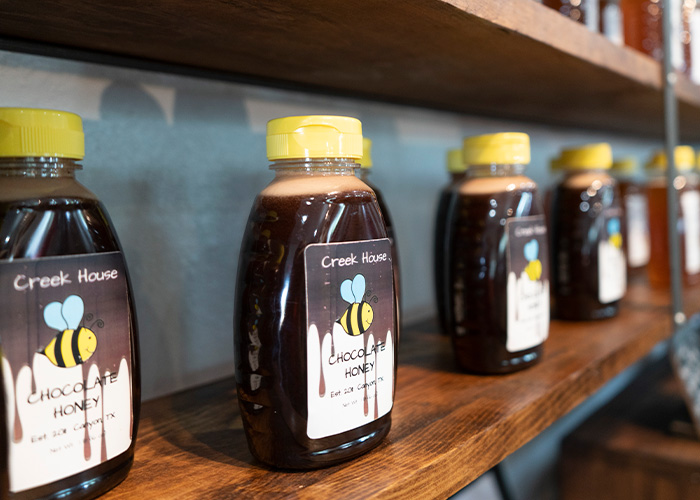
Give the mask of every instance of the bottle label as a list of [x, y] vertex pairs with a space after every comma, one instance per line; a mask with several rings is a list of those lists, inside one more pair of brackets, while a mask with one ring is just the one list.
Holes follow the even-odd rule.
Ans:
[[680, 201], [685, 244], [685, 270], [687, 274], [696, 274], [700, 272], [700, 193], [696, 190], [691, 190], [680, 193]]
[[646, 196], [639, 194], [630, 194], [625, 197], [625, 203], [628, 241], [626, 243], [628, 251], [627, 255], [629, 266], [632, 268], [642, 267], [648, 264], [650, 257], [650, 240], [648, 224], [648, 204]]
[[582, 5], [584, 12], [585, 24], [590, 31], [597, 32], [599, 31], [599, 0], [583, 0]]
[[690, 18], [690, 31], [691, 35], [690, 43], [691, 65], [691, 78], [695, 84], [700, 83], [700, 9], [694, 9]]
[[684, 59], [682, 39], [682, 0], [669, 0], [666, 4], [669, 9], [669, 16], [671, 27], [671, 43], [670, 50], [672, 67], [677, 70], [682, 71], [684, 64]]
[[600, 230], [600, 237], [598, 243], [598, 298], [600, 303], [605, 304], [619, 300], [624, 296], [626, 289], [626, 262], [623, 249], [623, 241], [621, 231], [621, 211], [616, 208], [605, 210], [603, 219], [604, 223]]
[[393, 287], [393, 266], [390, 240], [386, 238], [356, 242], [308, 245], [304, 251], [306, 284], [308, 417], [307, 435], [314, 440], [341, 433], [369, 423], [388, 413], [393, 407], [395, 330], [395, 297]]
[[507, 285], [507, 336], [506, 349], [511, 353], [531, 348], [543, 343], [548, 335], [550, 313], [549, 294], [550, 285], [547, 230], [544, 216], [528, 216], [530, 217], [511, 218], [506, 221], [506, 232], [508, 236], [507, 259], [508, 280]]
[[126, 451], [132, 442], [133, 415], [131, 387], [131, 337], [127, 282], [123, 258], [120, 252], [105, 253], [0, 262], [0, 317], [2, 321], [2, 358], [9, 450], [9, 475], [11, 491], [18, 492], [54, 482], [94, 467]]
[[604, 35], [612, 42], [617, 45], [622, 46], [624, 37], [623, 33], [622, 14], [619, 4], [615, 3], [608, 3], [603, 9], [602, 14], [602, 23]]

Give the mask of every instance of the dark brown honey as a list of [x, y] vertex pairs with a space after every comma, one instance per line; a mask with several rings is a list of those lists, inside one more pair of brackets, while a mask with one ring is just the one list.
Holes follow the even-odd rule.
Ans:
[[[66, 182], [64, 188], [51, 189], [51, 179], [11, 179], [6, 177], [0, 180], [0, 260], [5, 261], [122, 251], [108, 215], [101, 203], [92, 197], [90, 193], [74, 184], [71, 188]], [[132, 346], [122, 346], [131, 350], [133, 419], [132, 441], [127, 451], [95, 467], [59, 481], [11, 495], [11, 498], [23, 499], [36, 498], [93, 498], [111, 489], [125, 478], [133, 462], [140, 410], [140, 374], [138, 358], [138, 335], [131, 291], [128, 295], [130, 314]], [[9, 188], [11, 184], [14, 189], [6, 190], [1, 187], [2, 182]], [[39, 193], [39, 196], [22, 196], [31, 192]], [[12, 373], [15, 380], [18, 373]]]
[[390, 413], [360, 427], [320, 439], [310, 439], [307, 434], [307, 353], [306, 346], [307, 316], [305, 298], [304, 250], [310, 244], [368, 240], [388, 237], [375, 195], [363, 182], [352, 175], [293, 179], [272, 185], [258, 195], [250, 215], [241, 250], [236, 291], [236, 304], [234, 320], [235, 363], [239, 402], [250, 449], [254, 456], [264, 463], [281, 468], [305, 469], [330, 465], [352, 458], [376, 446], [389, 431], [391, 423]]
[[602, 172], [580, 171], [571, 171], [556, 188], [553, 198], [552, 223], [554, 294], [555, 318], [569, 320], [590, 320], [611, 317], [617, 314], [620, 300], [601, 302], [601, 288], [604, 284], [600, 282], [600, 245], [606, 230], [606, 225], [611, 218], [621, 219], [622, 211], [618, 186], [612, 177]]
[[[452, 337], [457, 360], [462, 369], [482, 373], [506, 373], [525, 368], [539, 361], [542, 354], [542, 342], [524, 350], [512, 352], [507, 349], [508, 327], [508, 272], [507, 259], [508, 239], [505, 227], [506, 221], [539, 217], [544, 228], [544, 213], [535, 183], [521, 174], [495, 178], [467, 178], [457, 186], [448, 217], [450, 229], [449, 243], [446, 251], [448, 270], [447, 297], [452, 301], [448, 313], [448, 330]], [[546, 232], [540, 250], [546, 267]]]

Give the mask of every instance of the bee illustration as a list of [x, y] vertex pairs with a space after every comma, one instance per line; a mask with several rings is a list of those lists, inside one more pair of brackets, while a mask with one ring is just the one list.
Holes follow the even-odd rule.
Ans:
[[43, 350], [38, 351], [47, 357], [54, 366], [70, 368], [85, 362], [93, 355], [97, 347], [97, 338], [94, 332], [85, 326], [79, 326], [83, 316], [84, 308], [83, 300], [78, 295], [72, 295], [67, 297], [63, 303], [57, 302], [51, 302], [44, 308], [44, 320], [46, 325], [60, 331]]
[[525, 244], [523, 252], [528, 262], [527, 266], [525, 268], [525, 272], [532, 282], [539, 279], [542, 274], [542, 266], [541, 262], [538, 258], [539, 248], [539, 244], [537, 240], [533, 239], [531, 241]]
[[620, 249], [622, 246], [622, 237], [620, 227], [620, 220], [617, 218], [611, 218], [607, 224], [607, 228], [609, 236], [609, 240], [610, 244], [616, 248]]
[[352, 280], [347, 279], [342, 282], [340, 288], [341, 297], [350, 304], [341, 317], [337, 321], [348, 335], [357, 336], [365, 332], [373, 322], [374, 312], [372, 308], [368, 302], [362, 300], [365, 293], [366, 284], [365, 277], [361, 274], [357, 274]]

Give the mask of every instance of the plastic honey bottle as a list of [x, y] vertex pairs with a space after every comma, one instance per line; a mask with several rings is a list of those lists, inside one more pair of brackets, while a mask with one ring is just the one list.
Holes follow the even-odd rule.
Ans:
[[395, 237], [395, 232], [390, 213], [383, 194], [369, 179], [373, 168], [372, 153], [372, 142], [368, 137], [363, 137], [363, 155], [360, 161], [360, 177], [374, 192], [386, 225], [387, 233], [392, 245], [392, 259], [394, 266], [394, 288], [398, 299], [397, 308], [400, 303], [400, 285], [399, 281], [400, 275], [399, 269], [398, 246]]
[[281, 468], [307, 469], [331, 465], [362, 454], [377, 445], [390, 430], [394, 394], [397, 348], [392, 247], [375, 194], [354, 172], [363, 153], [361, 122], [354, 118], [334, 116], [300, 116], [271, 120], [267, 128], [267, 154], [276, 177], [256, 197], [243, 238], [239, 262], [234, 310], [234, 351], [238, 400], [250, 451], [262, 463]]
[[600, 143], [563, 150], [559, 161], [565, 173], [554, 194], [552, 215], [553, 269], [555, 317], [566, 320], [590, 320], [611, 317], [617, 314], [620, 299], [624, 296], [626, 289], [626, 264], [623, 250], [622, 231], [622, 208], [618, 184], [607, 172], [612, 167], [612, 153], [609, 143]]
[[524, 175], [525, 166], [530, 162], [529, 136], [522, 133], [499, 133], [466, 138], [464, 142], [464, 163], [468, 165], [466, 178], [455, 187], [455, 194], [448, 213], [447, 265], [449, 309], [448, 326], [458, 363], [465, 370], [483, 373], [507, 373], [530, 366], [541, 358], [543, 344], [548, 335], [549, 321], [549, 270], [547, 230], [543, 210], [535, 182]]
[[450, 301], [448, 300], [446, 287], [448, 282], [445, 251], [447, 238], [448, 224], [447, 214], [456, 192], [455, 188], [466, 175], [466, 166], [464, 165], [462, 149], [454, 149], [447, 152], [446, 161], [447, 170], [450, 176], [450, 181], [441, 191], [439, 195], [435, 221], [433, 258], [436, 300], [440, 330], [444, 334], [448, 334], [447, 325], [448, 309]]
[[[700, 193], [697, 185], [688, 174], [691, 174], [695, 163], [695, 156], [691, 146], [678, 146], [675, 151], [675, 162], [678, 173], [673, 182], [673, 188], [677, 191], [679, 203], [677, 212], [681, 254], [681, 265], [684, 283], [690, 285], [700, 281]], [[666, 178], [667, 160], [665, 153], [657, 151], [647, 164], [648, 181], [647, 188], [649, 206], [650, 260], [648, 266], [648, 274], [650, 285], [657, 287], [668, 287], [670, 283], [670, 268], [668, 246], [669, 233], [668, 228], [667, 192], [668, 186]]]
[[140, 377], [136, 318], [124, 256], [107, 212], [97, 197], [76, 180], [75, 173], [82, 168], [80, 162], [84, 155], [84, 138], [80, 116], [62, 111], [0, 107], [0, 315], [2, 319], [2, 356], [9, 450], [9, 478], [11, 498], [93, 498], [124, 480], [132, 464], [140, 407]]
[[618, 182], [622, 198], [622, 205], [624, 214], [622, 228], [623, 245], [629, 273], [633, 273], [645, 269], [650, 257], [649, 216], [647, 193], [643, 182], [639, 177], [638, 162], [633, 158], [624, 158], [614, 162], [611, 172]]

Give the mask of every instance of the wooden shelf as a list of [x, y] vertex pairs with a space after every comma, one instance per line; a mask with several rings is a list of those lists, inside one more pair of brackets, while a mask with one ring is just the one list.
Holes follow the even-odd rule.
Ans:
[[568, 436], [563, 442], [560, 472], [561, 498], [570, 500], [628, 498], [661, 498], [696, 499], [700, 497], [700, 485], [697, 479], [700, 471], [700, 445], [684, 400], [680, 382], [673, 373], [666, 357], [651, 365], [620, 394]]
[[[604, 37], [531, 0], [408, 0], [396, 2], [329, 0], [313, 3], [297, 0], [216, 1], [159, 0], [148, 2], [136, 0], [86, 2], [79, 0], [25, 2], [12, 0], [0, 3], [0, 48], [40, 51], [58, 47], [86, 50], [93, 54], [125, 56], [141, 60], [213, 71], [217, 74], [276, 85], [289, 86], [497, 117], [660, 137], [663, 131], [662, 75], [660, 65], [648, 57], [630, 49], [617, 47]], [[700, 139], [700, 90], [683, 76], [679, 88], [683, 139]]]
[[[379, 447], [354, 461], [321, 470], [300, 473], [271, 471], [256, 462], [248, 451], [236, 400], [234, 382], [230, 379], [144, 404], [134, 466], [128, 478], [104, 498], [165, 497], [206, 498], [405, 498], [446, 498], [478, 477], [572, 409], [622, 370], [645, 356], [652, 347], [669, 336], [671, 326], [667, 293], [650, 291], [644, 284], [631, 286], [619, 316], [611, 320], [582, 323], [553, 322], [543, 361], [530, 369], [504, 376], [478, 376], [461, 373], [456, 368], [449, 339], [438, 334], [432, 321], [403, 330], [392, 431]], [[700, 299], [700, 291], [691, 294]]]

